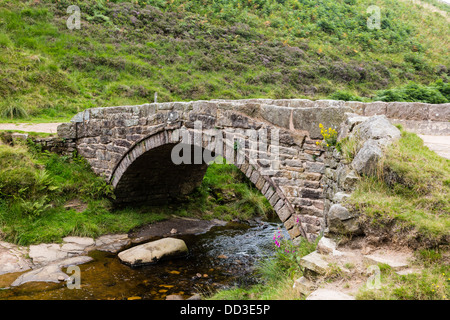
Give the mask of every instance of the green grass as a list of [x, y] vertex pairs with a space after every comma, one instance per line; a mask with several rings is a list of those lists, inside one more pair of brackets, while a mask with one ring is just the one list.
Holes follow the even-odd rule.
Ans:
[[[331, 97], [339, 99], [405, 99], [403, 94], [381, 94], [381, 90], [402, 87], [411, 81], [421, 85], [433, 84], [439, 79], [449, 82], [449, 62], [448, 49], [449, 25], [443, 16], [406, 2], [393, 0], [324, 0], [319, 2], [312, 0], [259, 0], [181, 1], [140, 0], [135, 2], [94, 0], [84, 1], [14, 1], [0, 0], [0, 119], [11, 122], [11, 117], [20, 121], [65, 121], [77, 112], [87, 108], [146, 103], [153, 100], [153, 92], [158, 92], [159, 101], [180, 101], [221, 98], [308, 98], [317, 99]], [[78, 3], [81, 11], [81, 30], [70, 30], [66, 28], [67, 6]], [[366, 10], [369, 5], [379, 5], [382, 15], [381, 30], [369, 30], [365, 24], [369, 15]], [[436, 103], [443, 100], [435, 93], [424, 95]]]
[[362, 177], [356, 189], [348, 200], [350, 205], [361, 213], [364, 218], [369, 221], [371, 226], [387, 227], [393, 223], [409, 231], [402, 236], [422, 236], [423, 245], [435, 245], [439, 243], [448, 241], [450, 234], [450, 161], [441, 157], [423, 145], [423, 141], [415, 134], [402, 131], [402, 135], [400, 140], [389, 147], [381, 163], [376, 177]]

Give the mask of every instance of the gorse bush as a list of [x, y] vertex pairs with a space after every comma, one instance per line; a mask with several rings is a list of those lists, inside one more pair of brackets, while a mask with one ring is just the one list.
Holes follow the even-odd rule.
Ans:
[[321, 134], [323, 138], [323, 141], [317, 141], [316, 144], [324, 147], [329, 148], [336, 146], [338, 133], [336, 129], [331, 127], [327, 128], [326, 129], [322, 123], [320, 123], [319, 126], [321, 130]]

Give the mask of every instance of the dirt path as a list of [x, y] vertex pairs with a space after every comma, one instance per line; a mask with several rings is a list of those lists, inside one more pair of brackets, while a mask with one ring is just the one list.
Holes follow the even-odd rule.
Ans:
[[419, 137], [423, 140], [425, 145], [431, 150], [435, 152], [439, 155], [445, 158], [450, 159], [450, 136], [437, 136], [423, 135], [419, 135]]
[[17, 130], [29, 132], [51, 133], [57, 133], [57, 127], [62, 123], [38, 123], [34, 124], [20, 123], [16, 124], [12, 123], [0, 123], [0, 130]]

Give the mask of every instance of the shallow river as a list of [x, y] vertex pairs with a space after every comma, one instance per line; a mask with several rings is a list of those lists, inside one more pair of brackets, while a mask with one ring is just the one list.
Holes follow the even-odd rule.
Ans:
[[80, 266], [81, 272], [81, 289], [69, 289], [66, 284], [27, 283], [15, 288], [0, 290], [0, 299], [61, 299], [65, 300], [78, 299], [141, 299], [160, 300], [165, 299], [169, 295], [182, 295], [185, 299], [197, 293], [204, 295], [225, 288], [237, 285], [242, 286], [256, 283], [257, 279], [254, 275], [254, 267], [257, 261], [270, 255], [274, 248], [273, 236], [282, 226], [281, 222], [257, 222], [249, 224], [230, 223], [225, 226], [216, 226], [204, 234], [180, 236], [186, 243], [189, 249], [189, 257], [161, 262], [157, 264], [135, 268], [131, 268], [121, 263], [116, 254], [94, 251], [89, 254], [95, 260]]

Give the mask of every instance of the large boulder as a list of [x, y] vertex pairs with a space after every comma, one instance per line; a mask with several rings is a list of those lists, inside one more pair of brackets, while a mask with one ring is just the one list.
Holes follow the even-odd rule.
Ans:
[[356, 125], [352, 131], [355, 132], [362, 141], [366, 141], [370, 139], [377, 140], [381, 140], [392, 141], [400, 138], [401, 134], [400, 130], [396, 127], [391, 124], [388, 118], [384, 114], [379, 116], [374, 116], [370, 117], [366, 120]]
[[136, 246], [124, 251], [120, 252], [118, 256], [122, 262], [133, 267], [143, 265], [156, 263], [160, 260], [185, 256], [188, 254], [188, 248], [183, 240], [169, 237]]
[[376, 140], [371, 139], [366, 141], [362, 147], [358, 152], [354, 158], [352, 162], [352, 166], [358, 174], [367, 176], [372, 175], [376, 173], [377, 164], [379, 159], [383, 156], [383, 152]]
[[383, 155], [383, 148], [385, 147], [394, 141], [400, 138], [401, 134], [400, 130], [391, 124], [389, 120], [383, 115], [379, 116], [373, 116], [368, 118], [355, 126], [351, 134], [356, 138], [362, 146], [355, 156], [352, 162], [352, 167], [361, 175], [373, 175], [376, 171], [376, 167], [379, 160]]
[[347, 234], [359, 234], [361, 230], [360, 229], [357, 216], [353, 213], [352, 213], [346, 208], [340, 204], [333, 204], [329, 209], [327, 218], [328, 230], [330, 233]]

